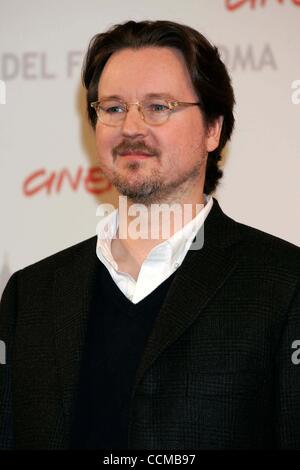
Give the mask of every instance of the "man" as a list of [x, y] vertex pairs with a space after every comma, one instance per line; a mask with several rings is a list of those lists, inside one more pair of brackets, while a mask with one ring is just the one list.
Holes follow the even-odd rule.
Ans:
[[[221, 151], [232, 134], [234, 97], [229, 77], [216, 49], [201, 34], [189, 27], [168, 21], [129, 21], [93, 38], [85, 60], [83, 78], [87, 91], [88, 114], [95, 131], [99, 162], [105, 174], [128, 203], [127, 211], [116, 209], [99, 224], [97, 235], [15, 273], [7, 284], [1, 303], [0, 336], [7, 346], [7, 364], [1, 367], [1, 425], [0, 440], [2, 448], [214, 449], [300, 448], [300, 367], [297, 352], [300, 336], [299, 248], [275, 237], [234, 221], [223, 213], [212, 194], [222, 174], [218, 166]], [[190, 215], [179, 228], [170, 222], [168, 238], [163, 237], [164, 222], [154, 223], [148, 214], [155, 203], [191, 209]], [[159, 237], [136, 237], [132, 230], [137, 203], [147, 208], [140, 216], [148, 235], [154, 224]]]

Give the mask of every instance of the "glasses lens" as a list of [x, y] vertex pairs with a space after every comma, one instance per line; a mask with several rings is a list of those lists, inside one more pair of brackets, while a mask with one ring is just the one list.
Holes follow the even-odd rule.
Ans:
[[110, 125], [116, 125], [120, 123], [123, 119], [126, 113], [125, 105], [116, 101], [104, 101], [99, 103], [97, 112], [100, 120], [104, 123]]
[[[99, 120], [105, 124], [113, 126], [121, 124], [124, 119], [126, 115], [126, 108], [125, 104], [117, 101], [111, 100], [105, 101], [100, 101], [97, 108], [97, 112]], [[157, 99], [149, 101], [144, 101], [141, 105], [141, 109], [146, 123], [153, 125], [157, 125], [165, 122], [168, 118], [170, 111], [168, 104], [165, 100]]]
[[170, 111], [168, 104], [166, 101], [158, 99], [150, 101], [144, 102], [143, 101], [142, 108], [146, 123], [153, 124], [153, 125], [158, 124], [165, 122], [168, 118]]

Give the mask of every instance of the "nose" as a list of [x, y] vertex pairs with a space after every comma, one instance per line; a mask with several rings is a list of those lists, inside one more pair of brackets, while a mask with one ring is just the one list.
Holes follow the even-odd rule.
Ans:
[[122, 126], [122, 130], [123, 134], [128, 136], [139, 135], [145, 135], [147, 127], [137, 104], [131, 103], [128, 107], [128, 111], [125, 116]]

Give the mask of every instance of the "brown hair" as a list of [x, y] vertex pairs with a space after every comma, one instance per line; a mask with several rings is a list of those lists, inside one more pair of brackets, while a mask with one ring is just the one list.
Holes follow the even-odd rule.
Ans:
[[95, 128], [97, 117], [90, 105], [91, 101], [97, 101], [98, 97], [97, 93], [100, 76], [107, 61], [114, 52], [127, 48], [137, 49], [148, 46], [165, 47], [175, 47], [183, 54], [193, 85], [198, 96], [206, 125], [211, 123], [220, 116], [224, 117], [220, 140], [218, 147], [208, 154], [204, 188], [204, 192], [208, 194], [214, 191], [223, 173], [217, 164], [221, 159], [220, 153], [231, 136], [234, 125], [233, 109], [235, 102], [233, 90], [228, 72], [220, 57], [218, 49], [214, 46], [199, 32], [188, 26], [170, 21], [144, 21], [136, 22], [131, 20], [122, 24], [113, 25], [107, 32], [95, 35], [91, 40], [85, 57], [82, 74], [83, 83], [87, 90], [87, 110], [91, 125]]

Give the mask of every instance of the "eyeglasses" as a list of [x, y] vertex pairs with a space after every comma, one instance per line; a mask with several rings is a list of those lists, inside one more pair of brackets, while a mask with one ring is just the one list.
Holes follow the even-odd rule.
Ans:
[[108, 126], [118, 126], [122, 124], [129, 109], [130, 105], [136, 105], [142, 119], [149, 125], [160, 125], [166, 122], [172, 113], [179, 108], [196, 105], [200, 105], [200, 103], [194, 103], [175, 101], [170, 101], [162, 99], [148, 100], [140, 102], [127, 103], [120, 101], [106, 99], [90, 103], [90, 106], [95, 109], [99, 121]]

